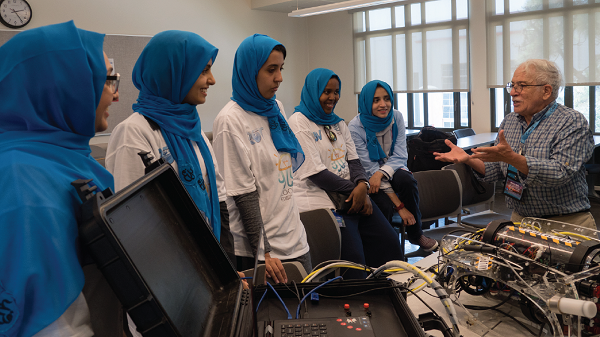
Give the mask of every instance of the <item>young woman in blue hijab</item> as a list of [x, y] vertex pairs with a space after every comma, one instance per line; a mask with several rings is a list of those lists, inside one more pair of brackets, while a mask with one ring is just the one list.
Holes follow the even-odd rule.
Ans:
[[84, 275], [80, 261], [77, 219], [81, 202], [71, 182], [77, 179], [91, 179], [100, 190], [113, 187], [113, 177], [90, 156], [89, 142], [96, 132], [106, 130], [107, 110], [113, 99], [116, 83], [106, 80], [112, 69], [103, 51], [104, 35], [77, 29], [72, 21], [21, 32], [0, 47], [0, 155], [0, 185], [4, 191], [0, 195], [0, 292], [0, 336], [64, 335], [93, 336], [88, 307], [82, 294]]
[[233, 258], [233, 248], [231, 235], [228, 229], [224, 184], [217, 169], [212, 147], [201, 127], [201, 121], [195, 106], [205, 103], [209, 87], [217, 83], [210, 70], [219, 50], [198, 35], [190, 32], [172, 30], [159, 33], [152, 38], [142, 52], [133, 69], [133, 84], [140, 90], [137, 102], [133, 107], [134, 113], [114, 128], [109, 141], [105, 162], [107, 168], [114, 176], [117, 191], [123, 188], [144, 175], [145, 167], [137, 153], [147, 151], [155, 160], [163, 158], [174, 167], [187, 190], [227, 253]]
[[[296, 260], [302, 263], [307, 271], [312, 270], [306, 236], [292, 192], [293, 182], [292, 173], [302, 164], [304, 157], [301, 147], [286, 121], [282, 104], [275, 99], [275, 94], [283, 80], [282, 73], [286, 52], [282, 44], [265, 35], [256, 34], [244, 39], [235, 55], [232, 80], [233, 96], [231, 101], [220, 111], [213, 124], [214, 143], [220, 170], [226, 185], [228, 206], [230, 214], [231, 228], [234, 238], [238, 269], [253, 268], [255, 254], [265, 262], [267, 275], [277, 282], [288, 282], [280, 260]], [[261, 232], [264, 241], [261, 245]]]
[[[363, 265], [377, 267], [391, 260], [397, 260], [402, 258], [398, 236], [376, 205], [372, 204], [367, 194], [369, 185], [365, 171], [360, 162], [346, 123], [333, 112], [340, 96], [341, 82], [338, 76], [330, 69], [316, 68], [307, 75], [301, 95], [301, 103], [296, 107], [296, 111], [290, 118], [290, 126], [301, 144], [306, 157], [305, 163], [295, 174], [294, 194], [301, 212], [322, 208], [331, 208], [340, 222], [344, 224], [340, 229], [342, 240], [341, 258]], [[337, 210], [327, 193], [341, 193], [352, 205], [347, 212]], [[345, 273], [344, 278], [365, 278], [367, 273], [356, 270], [350, 270]]]
[[402, 115], [398, 110], [392, 110], [394, 102], [391, 87], [383, 81], [373, 80], [368, 83], [362, 88], [359, 98], [359, 115], [352, 119], [349, 126], [360, 160], [369, 177], [370, 187], [369, 192], [372, 199], [381, 210], [391, 224], [395, 211], [400, 215], [406, 228], [407, 237], [410, 242], [419, 246], [426, 251], [432, 251], [437, 248], [438, 244], [436, 240], [424, 236], [421, 226], [421, 215], [419, 209], [419, 195], [416, 181], [406, 166], [408, 157], [406, 144], [405, 127]]

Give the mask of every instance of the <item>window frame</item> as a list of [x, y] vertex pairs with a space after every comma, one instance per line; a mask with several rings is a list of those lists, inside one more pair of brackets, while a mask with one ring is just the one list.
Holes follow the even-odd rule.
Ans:
[[[596, 90], [600, 91], [600, 86], [590, 85], [592, 86], [583, 85], [582, 87], [588, 87], [589, 91], [588, 104], [589, 118], [588, 122], [590, 130], [594, 135], [600, 135], [600, 128], [596, 131]], [[499, 126], [494, 125], [498, 112], [496, 109], [496, 88], [490, 88], [491, 125], [491, 132], [499, 132]], [[574, 101], [574, 97], [573, 90], [575, 86], [566, 86], [561, 89], [564, 90], [564, 105], [573, 109]], [[503, 112], [505, 118], [511, 111], [510, 107], [512, 103], [510, 94], [503, 88], [504, 97], [503, 98], [505, 108]]]
[[[423, 120], [423, 125], [428, 126], [429, 125], [428, 106], [428, 93], [425, 92], [419, 93], [394, 92], [395, 97], [394, 102], [394, 109], [401, 111], [406, 111], [405, 116], [407, 116], [407, 120], [405, 122], [407, 129], [416, 129], [421, 130], [423, 126], [414, 126], [414, 94], [423, 94], [423, 111], [424, 115]], [[461, 99], [460, 97], [462, 92], [444, 92], [453, 94], [453, 102], [454, 110], [453, 108], [454, 127], [450, 128], [436, 126], [437, 129], [447, 132], [459, 129], [471, 128], [471, 92], [467, 92], [467, 118], [468, 122], [466, 126], [461, 126]], [[399, 103], [398, 94], [407, 94], [407, 107], [399, 107], [398, 104]]]
[[[466, 62], [467, 86], [469, 86], [470, 78], [470, 57], [469, 46], [470, 42], [469, 27], [469, 16], [457, 20], [457, 0], [451, 0], [452, 15], [449, 21], [426, 23], [426, 16], [425, 3], [435, 0], [423, 0], [421, 1], [409, 1], [400, 4], [396, 3], [371, 7], [366, 9], [350, 11], [353, 15], [353, 40], [355, 63], [357, 53], [364, 52], [361, 56], [364, 60], [364, 66], [357, 64], [355, 69], [357, 86], [371, 78], [370, 55], [370, 39], [379, 36], [390, 36], [392, 45], [393, 83], [389, 83], [395, 88], [397, 72], [397, 52], [396, 48], [397, 36], [404, 35], [404, 42], [407, 46], [412, 43], [412, 33], [421, 33], [423, 40], [421, 53], [423, 68], [422, 74], [423, 78], [423, 87], [427, 87], [427, 67], [426, 42], [425, 37], [428, 31], [435, 31], [445, 29], [452, 29], [452, 51], [453, 67], [455, 67], [454, 60], [459, 58], [460, 52], [460, 30], [466, 30]], [[429, 125], [428, 102], [428, 92], [453, 93], [453, 111], [454, 127], [448, 129], [442, 125], [435, 127], [443, 131], [449, 131], [472, 127], [471, 104], [471, 93], [469, 89], [462, 90], [429, 90], [425, 91], [409, 90], [393, 90], [395, 97], [394, 108], [403, 112], [406, 119], [405, 123], [407, 129], [421, 129], [421, 126], [415, 127], [414, 102], [416, 94], [423, 94], [423, 126]], [[391, 13], [390, 20], [391, 28], [371, 31], [369, 25], [369, 11], [382, 9], [389, 8]], [[421, 5], [421, 23], [411, 25], [411, 6], [417, 3]], [[462, 92], [467, 93], [467, 125], [461, 126], [461, 97]], [[404, 27], [396, 27], [396, 7], [404, 6]], [[407, 107], [398, 107], [398, 94], [407, 94]], [[406, 53], [406, 64], [411, 64], [406, 68], [412, 69], [412, 53]], [[412, 83], [414, 75], [407, 70], [406, 76], [407, 83]], [[460, 73], [452, 77], [454, 83], [461, 81]], [[363, 26], [365, 31], [357, 31], [357, 26]], [[357, 99], [360, 92], [355, 86], [355, 92]], [[362, 16], [357, 23], [357, 13]], [[468, 5], [470, 0], [466, 0]], [[461, 86], [455, 84], [454, 87]]]

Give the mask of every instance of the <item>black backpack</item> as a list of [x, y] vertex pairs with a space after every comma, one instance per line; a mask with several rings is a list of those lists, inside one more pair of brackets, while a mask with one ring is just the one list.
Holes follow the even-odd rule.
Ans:
[[436, 161], [433, 152], [438, 152], [442, 153], [450, 151], [450, 148], [445, 144], [445, 140], [448, 139], [455, 144], [457, 143], [456, 137], [439, 130], [432, 126], [425, 126], [420, 132], [419, 134], [408, 141], [408, 168], [411, 172], [415, 172], [429, 170], [438, 170], [451, 163]]

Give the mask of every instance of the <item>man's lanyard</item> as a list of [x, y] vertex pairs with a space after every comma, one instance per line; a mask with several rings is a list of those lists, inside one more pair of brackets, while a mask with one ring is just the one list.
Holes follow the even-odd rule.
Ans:
[[[524, 184], [522, 183], [517, 169], [513, 166], [509, 164], [507, 169], [506, 178], [504, 189], [504, 194], [519, 201], [523, 198], [523, 195], [525, 188]], [[539, 124], [542, 121], [549, 116], [556, 110], [559, 103], [555, 102], [548, 110], [539, 120], [532, 124], [530, 124], [521, 137], [520, 142], [520, 148], [518, 154], [521, 155], [526, 141], [530, 135], [535, 129]]]
[[[521, 137], [520, 142], [520, 146], [519, 153], [517, 154], [521, 155], [522, 154], [522, 150], [524, 146], [526, 141], [530, 135], [537, 127], [542, 121], [548, 117], [557, 109], [558, 105], [559, 104], [555, 101], [554, 103], [542, 117], [528, 127]], [[508, 170], [512, 171], [516, 173], [517, 169], [513, 166], [509, 164], [508, 169]]]

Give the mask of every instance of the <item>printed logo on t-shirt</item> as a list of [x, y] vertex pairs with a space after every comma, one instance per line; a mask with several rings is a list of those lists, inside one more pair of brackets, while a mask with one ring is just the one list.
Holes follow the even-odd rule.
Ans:
[[262, 140], [262, 136], [263, 128], [262, 126], [261, 128], [254, 130], [251, 132], [247, 132], [251, 145], [254, 145]]
[[333, 147], [332, 150], [330, 149], [327, 150], [329, 154], [331, 162], [330, 165], [331, 170], [336, 174], [341, 177], [347, 176], [349, 173], [349, 169], [346, 162], [345, 157], [346, 151], [344, 145], [342, 145], [342, 148]]
[[19, 317], [19, 311], [15, 299], [12, 294], [6, 291], [0, 281], [0, 334], [6, 332], [14, 326]]
[[291, 199], [293, 190], [293, 186], [292, 165], [291, 157], [289, 153], [281, 153], [279, 156], [279, 161], [277, 165], [278, 169], [280, 173], [279, 182], [282, 186], [281, 201], [286, 201]]
[[171, 164], [172, 164], [174, 160], [173, 157], [170, 152], [169, 148], [166, 146], [162, 148], [159, 148], [159, 153], [161, 158], [162, 158], [167, 162]]
[[313, 135], [315, 139], [315, 142], [319, 142], [317, 141], [322, 140], [322, 136], [321, 131], [320, 129], [317, 134], [317, 132], [313, 132]]

